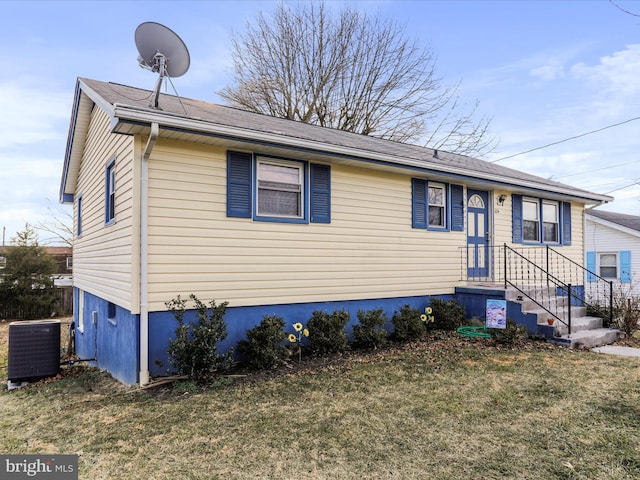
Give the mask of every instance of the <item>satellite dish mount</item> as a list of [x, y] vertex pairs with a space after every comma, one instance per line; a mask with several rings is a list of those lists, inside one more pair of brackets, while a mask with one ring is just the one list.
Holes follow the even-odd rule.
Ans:
[[160, 89], [164, 78], [180, 77], [188, 70], [190, 63], [190, 57], [187, 47], [178, 35], [168, 28], [155, 22], [146, 22], [139, 25], [135, 32], [135, 41], [139, 54], [138, 59], [139, 65], [143, 68], [158, 74], [158, 79], [154, 88], [152, 101], [149, 107], [159, 108], [158, 104]]

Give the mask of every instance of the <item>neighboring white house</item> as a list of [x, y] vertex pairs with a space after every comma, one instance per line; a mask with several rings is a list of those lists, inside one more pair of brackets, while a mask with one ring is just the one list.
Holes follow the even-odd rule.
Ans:
[[614, 282], [614, 288], [640, 294], [640, 216], [617, 213], [592, 209], [585, 212], [585, 239], [586, 265], [589, 270], [606, 279]]

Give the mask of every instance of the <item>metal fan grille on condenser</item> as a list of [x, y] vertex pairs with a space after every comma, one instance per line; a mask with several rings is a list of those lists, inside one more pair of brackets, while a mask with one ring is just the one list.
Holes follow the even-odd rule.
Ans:
[[37, 321], [21, 321], [9, 323], [8, 356], [8, 381], [15, 382], [25, 380], [31, 380], [55, 376], [60, 370], [60, 320], [39, 320]]

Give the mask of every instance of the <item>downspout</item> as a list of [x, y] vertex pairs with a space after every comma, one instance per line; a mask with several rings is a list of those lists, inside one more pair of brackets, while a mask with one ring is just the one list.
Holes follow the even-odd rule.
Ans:
[[148, 162], [151, 152], [154, 147], [158, 137], [159, 127], [158, 123], [152, 122], [150, 134], [142, 156], [141, 169], [140, 210], [140, 360], [139, 383], [141, 387], [149, 383], [149, 366], [148, 362], [149, 348], [149, 323], [148, 300]]

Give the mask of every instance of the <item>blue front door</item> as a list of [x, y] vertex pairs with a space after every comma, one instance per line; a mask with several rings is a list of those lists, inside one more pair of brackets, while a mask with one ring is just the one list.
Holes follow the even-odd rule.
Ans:
[[487, 277], [489, 272], [488, 265], [488, 192], [476, 190], [468, 189], [467, 194], [467, 254], [468, 278]]

